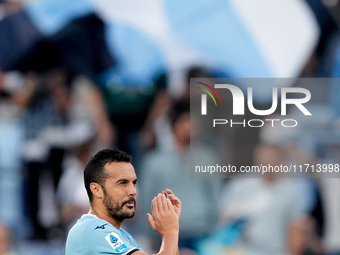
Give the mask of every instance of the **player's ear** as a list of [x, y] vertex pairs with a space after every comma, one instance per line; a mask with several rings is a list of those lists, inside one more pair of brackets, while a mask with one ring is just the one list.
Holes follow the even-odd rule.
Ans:
[[92, 192], [93, 196], [99, 199], [100, 199], [104, 196], [103, 189], [98, 183], [93, 182], [90, 184], [90, 188]]

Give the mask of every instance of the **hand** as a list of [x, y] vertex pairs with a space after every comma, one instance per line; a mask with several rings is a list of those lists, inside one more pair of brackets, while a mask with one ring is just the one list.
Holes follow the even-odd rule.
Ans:
[[174, 234], [178, 235], [179, 229], [178, 217], [171, 203], [170, 199], [167, 199], [163, 194], [159, 193], [158, 196], [153, 199], [151, 208], [152, 212], [152, 216], [149, 212], [147, 215], [149, 223], [153, 229], [161, 235], [164, 236], [168, 234]]
[[162, 192], [167, 198], [167, 193], [170, 200], [176, 214], [178, 218], [178, 220], [180, 219], [181, 209], [181, 202], [174, 194], [170, 189], [166, 189], [166, 190]]

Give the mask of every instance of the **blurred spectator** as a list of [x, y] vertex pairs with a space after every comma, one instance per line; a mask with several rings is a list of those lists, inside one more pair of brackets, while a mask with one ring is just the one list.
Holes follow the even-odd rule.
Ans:
[[66, 233], [74, 224], [77, 219], [82, 215], [88, 212], [89, 204], [88, 198], [84, 187], [83, 172], [86, 164], [89, 160], [93, 154], [93, 144], [94, 139], [90, 137], [85, 137], [84, 142], [74, 147], [71, 154], [64, 161], [63, 167], [64, 169], [58, 188], [58, 203], [60, 207], [61, 218], [63, 227]]
[[66, 141], [64, 135], [67, 122], [67, 111], [70, 105], [70, 97], [68, 91], [67, 77], [64, 72], [55, 70], [43, 75], [38, 75], [30, 72], [26, 77], [25, 83], [21, 91], [17, 95], [16, 100], [22, 105], [27, 107], [24, 119], [26, 135], [26, 141], [24, 149], [24, 154], [27, 172], [28, 184], [25, 201], [28, 210], [34, 232], [32, 238], [46, 238], [46, 232], [44, 227], [38, 216], [39, 209], [41, 209], [39, 191], [42, 174], [47, 170], [48, 177], [53, 179], [53, 189], [56, 189], [61, 175], [61, 164], [65, 149]]
[[174, 147], [168, 150], [162, 149], [157, 149], [147, 154], [143, 161], [141, 171], [141, 203], [143, 207], [143, 212], [149, 211], [150, 199], [161, 190], [167, 187], [173, 190], [181, 200], [183, 205], [182, 213], [180, 221], [180, 234], [179, 247], [194, 250], [197, 242], [209, 234], [217, 219], [217, 211], [221, 180], [217, 179], [210, 179], [190, 178], [190, 158], [189, 149], [192, 156], [199, 158], [211, 164], [216, 164], [217, 160], [216, 156], [207, 148], [204, 145], [196, 143], [189, 139], [195, 135], [190, 133], [190, 126], [189, 101], [185, 100], [181, 100], [172, 104], [169, 116], [174, 137]]
[[321, 194], [324, 202], [323, 206], [324, 208], [325, 220], [325, 224], [324, 243], [327, 254], [332, 255], [339, 255], [340, 253], [340, 192], [340, 179], [321, 179], [320, 182]]
[[[62, 172], [62, 165], [63, 159], [69, 148], [80, 142], [82, 131], [93, 133], [94, 136], [97, 132], [96, 140], [99, 147], [107, 146], [110, 142], [112, 135], [111, 128], [103, 104], [97, 104], [96, 98], [98, 94], [89, 80], [84, 77], [79, 77], [76, 79], [68, 74], [66, 70], [58, 69], [54, 69], [47, 73], [38, 75], [33, 73], [27, 73], [25, 83], [22, 89], [16, 96], [17, 103], [27, 107], [24, 119], [26, 135], [26, 142], [24, 150], [26, 166], [28, 175], [27, 200], [27, 206], [32, 223], [32, 227], [34, 231], [32, 238], [45, 239], [47, 236], [46, 228], [50, 228], [58, 224], [58, 218], [56, 213], [55, 216], [48, 215], [44, 218], [41, 214], [43, 206], [41, 203], [41, 194], [52, 194], [52, 197], [46, 199], [52, 201], [51, 206], [55, 205], [55, 199], [54, 194], [57, 188]], [[44, 188], [41, 184], [50, 182], [46, 178], [53, 181], [52, 185], [53, 187], [51, 192], [40, 192]], [[48, 190], [51, 186], [45, 185]]]
[[[313, 12], [320, 29], [320, 37], [316, 48], [311, 58], [307, 64], [305, 71], [302, 75], [306, 77], [331, 77], [335, 61], [336, 51], [337, 46], [340, 42], [340, 36], [338, 28], [336, 25], [337, 20], [334, 20], [329, 10], [336, 9], [338, 4], [337, 1], [327, 0], [305, 0], [310, 7]], [[335, 16], [339, 16], [338, 14]]]
[[0, 1], [0, 19], [8, 15], [15, 13], [22, 9], [24, 6], [23, 1], [19, 0], [3, 0], [5, 1]]
[[163, 150], [163, 149], [168, 150], [174, 148], [174, 139], [171, 125], [168, 114], [169, 108], [173, 100], [181, 101], [180, 100], [186, 101], [190, 102], [190, 78], [210, 78], [211, 74], [206, 71], [205, 68], [197, 66], [193, 66], [186, 71], [186, 75], [184, 83], [183, 90], [178, 96], [170, 95], [164, 91], [160, 95], [156, 97], [153, 105], [144, 124], [143, 128], [141, 132], [141, 138], [144, 146], [149, 149], [155, 149], [155, 148]]
[[[116, 83], [109, 80], [100, 86], [99, 87], [102, 92], [108, 114], [115, 131], [115, 145], [122, 150], [126, 151], [134, 157], [134, 164], [138, 166], [143, 148], [140, 137], [140, 132], [143, 126], [143, 125], [150, 126], [158, 114], [157, 111], [162, 110], [164, 104], [167, 104], [168, 100], [166, 89], [167, 83], [167, 79], [165, 75], [162, 75], [154, 80], [149, 80], [148, 83], [130, 83]], [[147, 147], [152, 147], [153, 145], [152, 137], [148, 137], [146, 143]], [[100, 105], [101, 100], [98, 96], [97, 101]]]
[[[302, 254], [305, 241], [305, 231], [304, 214], [300, 198], [295, 186], [291, 181], [282, 179], [278, 176], [269, 175], [262, 178], [256, 178], [246, 179], [242, 178], [230, 180], [221, 196], [223, 198], [220, 213], [220, 224], [225, 227], [219, 227], [216, 233], [212, 236], [211, 241], [216, 243], [216, 249], [221, 246], [228, 249], [222, 254], [228, 254], [228, 250], [236, 249], [240, 254], [263, 255], [279, 255], [283, 254], [300, 255]], [[282, 164], [282, 156], [280, 150], [276, 147], [265, 145], [259, 145], [256, 149], [254, 155], [254, 160], [256, 165], [269, 165], [276, 166]], [[203, 242], [201, 254], [211, 254]]]
[[163, 147], [172, 146], [171, 141], [172, 143], [171, 131], [167, 123], [166, 114], [168, 110], [172, 100], [165, 89], [159, 93], [155, 99], [147, 117], [143, 125], [141, 132], [141, 142], [143, 143], [143, 147], [147, 149], [153, 149], [156, 147]]
[[11, 231], [9, 227], [2, 223], [0, 223], [0, 255], [15, 255], [12, 251], [12, 235]]
[[[22, 174], [22, 163], [23, 159], [22, 148], [24, 141], [24, 131], [21, 119], [22, 115], [22, 109], [14, 103], [13, 96], [22, 85], [21, 75], [17, 73], [1, 74], [2, 78], [0, 81], [0, 221], [6, 222], [15, 232], [17, 234], [21, 234], [26, 231], [22, 227], [24, 219], [22, 202], [23, 204], [22, 193], [22, 185], [23, 181]], [[20, 233], [18, 232], [20, 228]]]
[[[321, 191], [319, 183], [315, 178], [294, 178], [291, 180], [295, 185], [301, 201], [301, 205], [307, 217], [306, 224], [306, 230], [307, 238], [304, 250], [304, 255], [324, 254], [324, 247], [322, 240], [324, 229], [324, 199], [321, 195]], [[303, 150], [294, 142], [287, 139], [285, 143], [281, 143], [281, 146], [284, 157], [284, 165], [290, 165], [292, 164], [297, 166], [307, 164], [313, 165], [317, 163], [316, 157], [313, 157]], [[299, 177], [304, 177], [304, 173]]]
[[89, 203], [83, 184], [83, 172], [85, 165], [95, 151], [101, 148], [106, 147], [111, 144], [113, 137], [112, 129], [105, 111], [105, 107], [101, 99], [101, 95], [90, 80], [84, 76], [78, 76], [72, 84], [71, 104], [68, 113], [69, 123], [67, 127], [67, 131], [68, 145], [67, 150], [62, 162], [62, 166], [63, 172], [57, 190], [57, 203], [60, 210], [60, 219], [63, 230], [67, 233], [68, 229], [73, 225], [75, 220], [88, 211]]
[[[322, 239], [324, 226], [323, 198], [321, 197], [319, 184], [317, 180], [313, 178], [306, 178], [311, 176], [304, 172], [303, 172], [297, 176], [295, 172], [291, 177], [301, 177], [299, 178], [292, 178], [291, 181], [295, 186], [297, 191], [297, 195], [300, 199], [300, 203], [303, 210], [307, 217], [306, 223], [307, 231], [306, 244], [304, 248], [304, 255], [320, 254], [324, 254], [324, 247], [322, 243]], [[283, 165], [288, 166], [290, 165], [295, 166], [307, 166], [304, 164], [314, 165], [318, 163], [316, 157], [300, 147], [296, 139], [298, 137], [299, 131], [286, 129], [282, 127], [277, 127], [273, 128], [266, 124], [260, 131], [260, 140], [264, 143], [279, 147], [281, 149], [283, 161]], [[269, 117], [272, 119], [279, 118], [278, 114]]]
[[[325, 254], [334, 255], [340, 255], [340, 178], [323, 178], [318, 180], [320, 186], [320, 190], [323, 204], [324, 218], [324, 230], [323, 237], [324, 244]], [[329, 164], [339, 164], [340, 147], [339, 144], [333, 143], [324, 146], [324, 163]]]

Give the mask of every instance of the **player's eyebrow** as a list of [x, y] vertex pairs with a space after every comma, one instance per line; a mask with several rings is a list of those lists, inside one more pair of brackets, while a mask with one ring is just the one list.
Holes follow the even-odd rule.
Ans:
[[[129, 182], [129, 180], [127, 179], [121, 178], [123, 179], [119, 179], [115, 182], [117, 183], [122, 182]], [[137, 178], [132, 181], [133, 182], [137, 182]]]
[[128, 180], [126, 179], [119, 179], [115, 182], [117, 183], [122, 182], [128, 182]]

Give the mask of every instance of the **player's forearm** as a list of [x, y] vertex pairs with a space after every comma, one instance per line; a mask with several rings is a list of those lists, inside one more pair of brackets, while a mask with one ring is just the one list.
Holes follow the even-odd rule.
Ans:
[[303, 252], [303, 248], [306, 242], [306, 222], [304, 221], [297, 221], [290, 223], [288, 230], [288, 248], [289, 254], [294, 255], [301, 255]]
[[159, 253], [156, 254], [158, 255], [177, 255], [179, 254], [178, 249], [178, 240], [179, 234], [175, 232], [163, 236], [162, 240], [162, 244]]

